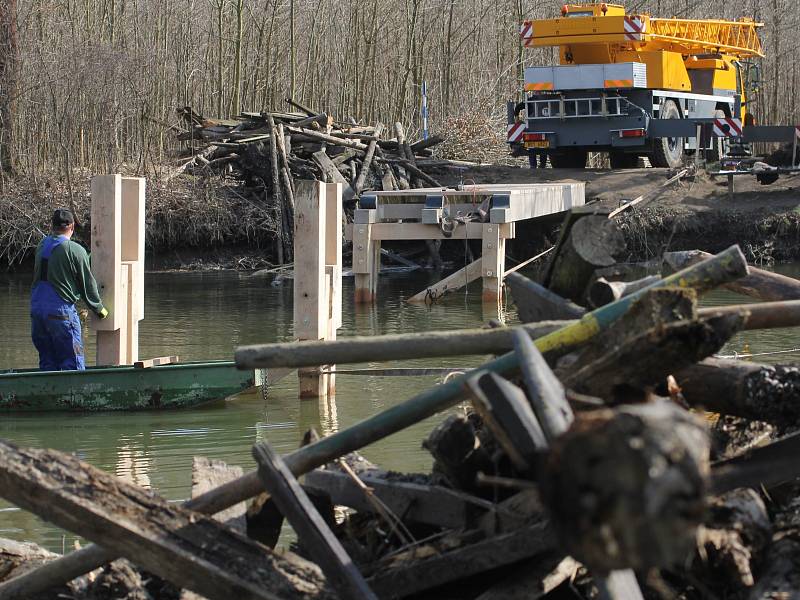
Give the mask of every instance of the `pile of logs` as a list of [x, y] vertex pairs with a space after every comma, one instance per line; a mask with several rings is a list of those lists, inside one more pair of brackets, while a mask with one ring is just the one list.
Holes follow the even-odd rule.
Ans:
[[[626, 599], [727, 597], [761, 599], [796, 596], [800, 591], [795, 565], [800, 561], [798, 502], [800, 395], [799, 371], [712, 358], [735, 333], [747, 329], [800, 325], [800, 300], [698, 309], [697, 296], [724, 285], [774, 298], [800, 282], [771, 280], [748, 266], [736, 245], [713, 257], [694, 252], [668, 255], [663, 274], [646, 285], [612, 286], [610, 301], [592, 309], [580, 294], [569, 300], [517, 274], [510, 283], [521, 315], [539, 314], [563, 301], [566, 313], [554, 320], [497, 328], [260, 345], [236, 349], [236, 363], [241, 368], [294, 368], [468, 354], [499, 355], [480, 366], [323, 439], [311, 429], [298, 449], [280, 457], [266, 441], [252, 449], [257, 468], [250, 473], [208, 460], [195, 460], [192, 499], [179, 507], [65, 454], [0, 442], [0, 496], [96, 543], [60, 558], [30, 546], [4, 543], [0, 553], [0, 599], [60, 592], [74, 598], [165, 598], [198, 594], [210, 599], [245, 598], [458, 598], [477, 600], [573, 597]], [[421, 444], [434, 457], [431, 474], [387, 472], [363, 459], [357, 450], [447, 410]], [[552, 259], [562, 265], [597, 254], [604, 258], [618, 246], [610, 233], [605, 252], [570, 239], [585, 230], [572, 224]], [[285, 518], [298, 536], [291, 551], [273, 551]], [[770, 432], [754, 447], [751, 431]], [[577, 275], [558, 281], [580, 288]], [[712, 419], [701, 407], [720, 413]]]
[[450, 161], [432, 159], [431, 148], [443, 141], [443, 137], [435, 136], [412, 142], [407, 141], [402, 123], [395, 123], [391, 130], [380, 123], [370, 126], [339, 122], [324, 113], [318, 113], [288, 98], [287, 102], [298, 112], [246, 112], [234, 120], [208, 119], [187, 107], [177, 110], [186, 127], [177, 132], [178, 139], [189, 144], [183, 164], [169, 176], [185, 173], [206, 176], [213, 174], [233, 174], [244, 183], [245, 192], [257, 203], [261, 203], [277, 212], [279, 227], [278, 253], [289, 261], [292, 250], [294, 179], [311, 179], [344, 184], [344, 201], [352, 201], [365, 191], [378, 190], [394, 190], [442, 186], [425, 170], [450, 165]]

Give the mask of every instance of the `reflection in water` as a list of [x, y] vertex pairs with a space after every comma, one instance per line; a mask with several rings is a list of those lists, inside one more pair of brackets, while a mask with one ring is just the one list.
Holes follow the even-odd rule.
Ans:
[[140, 449], [126, 445], [119, 447], [117, 451], [117, 459], [115, 471], [116, 476], [126, 482], [148, 489], [152, 486], [149, 476], [150, 461], [148, 456]]
[[[0, 436], [22, 445], [52, 448], [75, 454], [81, 459], [178, 502], [190, 494], [192, 456], [201, 455], [252, 470], [255, 466], [250, 452], [253, 441], [266, 440], [281, 454], [298, 449], [304, 431], [312, 427], [323, 435], [331, 435], [440, 383], [441, 377], [402, 377], [350, 376], [339, 374], [336, 378], [336, 396], [326, 401], [297, 400], [297, 375], [289, 375], [270, 389], [266, 399], [257, 389], [240, 394], [234, 399], [186, 411], [88, 414], [3, 415], [0, 419]], [[292, 299], [291, 286], [271, 288], [264, 280], [231, 273], [146, 274], [146, 317], [141, 326], [140, 353], [143, 358], [177, 353], [183, 361], [230, 358], [236, 345], [291, 340]], [[343, 325], [338, 337], [476, 327], [499, 315], [497, 308], [480, 302], [480, 281], [469, 287], [469, 296], [457, 292], [435, 306], [409, 306], [404, 300], [430, 284], [433, 276], [381, 277], [377, 306], [352, 306], [352, 280], [345, 280]], [[29, 337], [28, 299], [30, 275], [0, 277], [0, 368], [33, 366], [37, 359]], [[440, 418], [434, 417], [363, 449], [365, 457], [387, 469], [414, 472], [429, 470], [431, 458], [419, 445]], [[0, 536], [34, 541], [54, 550], [62, 550], [62, 531], [0, 501]], [[749, 343], [752, 353], [800, 347], [799, 329], [741, 333], [722, 352], [729, 354]], [[458, 357], [352, 365], [352, 368], [401, 367], [428, 368], [432, 367], [471, 368], [482, 363], [486, 357]], [[703, 301], [708, 304], [742, 302], [742, 297], [724, 292], [713, 294]], [[512, 325], [517, 318], [509, 301], [499, 312]], [[792, 355], [759, 358], [765, 362], [787, 362], [798, 358]], [[94, 354], [93, 334], [86, 335], [88, 357]], [[72, 547], [75, 537], [68, 533], [65, 544]]]

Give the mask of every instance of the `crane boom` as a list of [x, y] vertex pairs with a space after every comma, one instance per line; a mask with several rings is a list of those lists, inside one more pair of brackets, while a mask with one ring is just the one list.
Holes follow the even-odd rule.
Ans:
[[749, 20], [733, 21], [649, 18], [650, 29], [646, 37], [647, 41], [656, 42], [682, 48], [686, 53], [695, 54], [705, 52], [718, 52], [742, 58], [764, 56], [757, 29], [763, 25]]
[[533, 47], [589, 45], [605, 45], [620, 50], [643, 52], [665, 50], [691, 55], [710, 53], [723, 53], [736, 58], [763, 57], [763, 52], [757, 29], [764, 25], [745, 18], [737, 21], [663, 18], [653, 18], [648, 15], [630, 15], [615, 10], [601, 16], [588, 12], [566, 12], [564, 17], [553, 19], [541, 19], [525, 21], [520, 29], [525, 47]]

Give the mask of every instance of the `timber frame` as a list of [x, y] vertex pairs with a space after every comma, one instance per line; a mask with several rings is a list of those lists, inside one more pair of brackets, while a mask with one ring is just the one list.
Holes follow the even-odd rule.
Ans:
[[[580, 182], [500, 185], [466, 185], [459, 189], [427, 188], [363, 194], [354, 215], [354, 223], [346, 228], [346, 239], [353, 241], [353, 270], [355, 277], [355, 300], [357, 304], [375, 302], [380, 262], [381, 242], [386, 240], [482, 239], [482, 254], [480, 259], [442, 282], [450, 289], [481, 277], [483, 281], [483, 301], [499, 302], [502, 297], [506, 241], [515, 237], [515, 222], [562, 212], [585, 204], [585, 184]], [[474, 212], [484, 216], [482, 222], [466, 220]], [[427, 297], [429, 290], [423, 290], [415, 299]]]

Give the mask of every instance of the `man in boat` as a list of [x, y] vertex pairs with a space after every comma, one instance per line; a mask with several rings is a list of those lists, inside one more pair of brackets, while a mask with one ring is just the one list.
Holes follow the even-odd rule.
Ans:
[[70, 210], [58, 209], [53, 213], [51, 234], [43, 239], [36, 250], [34, 280], [31, 298], [32, 341], [39, 354], [39, 368], [44, 371], [71, 370], [83, 370], [85, 366], [80, 320], [74, 304], [81, 298], [92, 311], [101, 318], [107, 317], [108, 313], [101, 300], [96, 282], [90, 270], [89, 256], [84, 248], [70, 239], [74, 232], [74, 218]]

